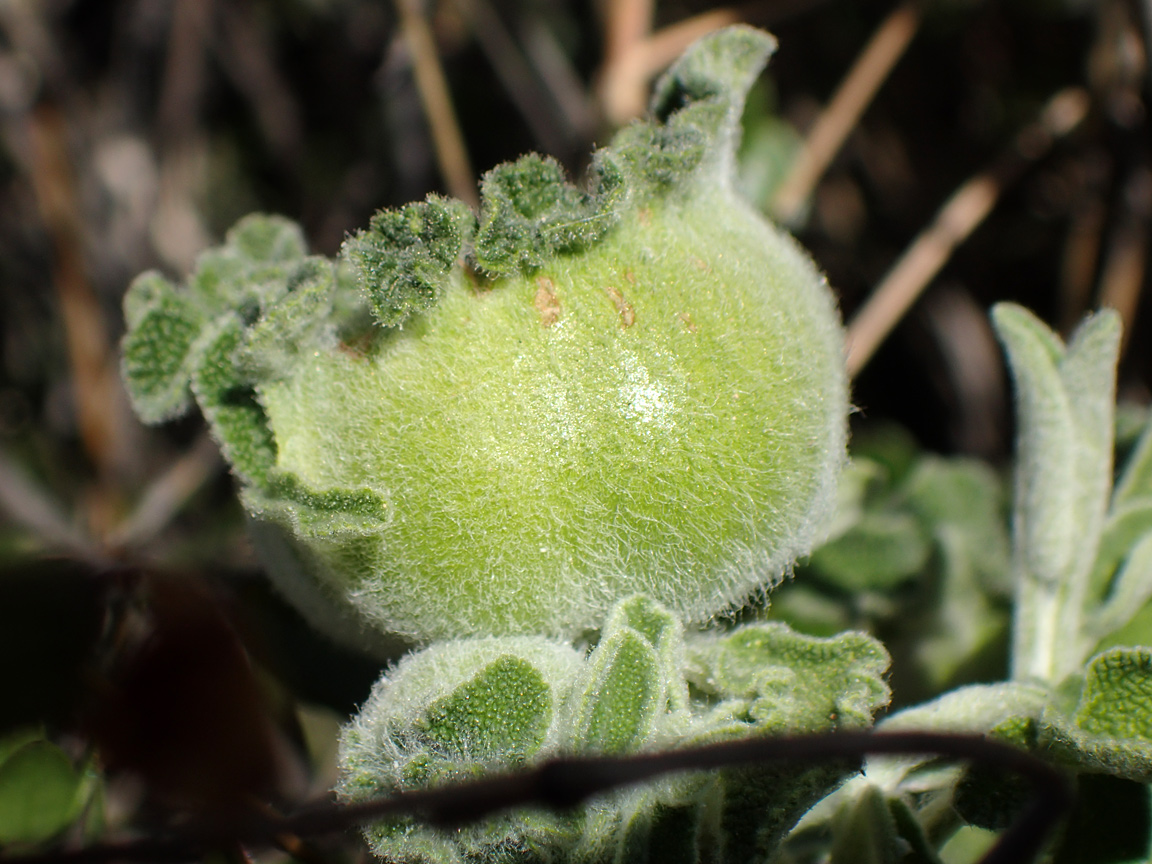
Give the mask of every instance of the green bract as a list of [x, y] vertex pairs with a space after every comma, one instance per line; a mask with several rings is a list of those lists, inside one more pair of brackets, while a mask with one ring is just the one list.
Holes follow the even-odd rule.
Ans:
[[844, 453], [848, 401], [839, 321], [831, 293], [805, 253], [750, 208], [733, 190], [733, 153], [744, 96], [774, 46], [771, 36], [737, 27], [707, 38], [690, 49], [657, 86], [651, 121], [628, 127], [594, 157], [587, 192], [568, 184], [555, 161], [532, 155], [488, 172], [478, 218], [459, 202], [438, 198], [377, 214], [368, 229], [348, 239], [337, 262], [307, 256], [298, 228], [274, 217], [250, 217], [233, 229], [223, 247], [205, 254], [183, 290], [150, 273], [136, 280], [126, 299], [125, 377], [141, 416], [155, 422], [184, 412], [194, 396], [234, 468], [262, 550], [284, 589], [321, 627], [350, 639], [349, 613], [370, 633], [395, 633], [419, 641], [475, 635], [541, 634], [570, 637], [596, 626], [617, 599], [643, 591], [690, 621], [703, 621], [771, 583], [813, 545], [831, 500]]
[[[756, 735], [866, 727], [889, 696], [883, 677], [889, 659], [879, 643], [862, 633], [846, 633], [828, 640], [804, 636], [779, 623], [749, 625], [721, 635], [685, 637], [679, 621], [665, 608], [640, 595], [620, 603], [610, 614], [598, 644], [588, 655], [545, 637], [501, 637], [447, 642], [407, 656], [380, 680], [367, 704], [342, 735], [340, 797], [355, 801], [507, 771], [563, 754], [631, 753]], [[516, 811], [452, 830], [437, 830], [406, 817], [369, 825], [364, 831], [377, 856], [396, 864], [456, 864], [467, 861], [664, 862], [743, 862], [763, 859], [805, 810], [836, 785], [852, 765], [815, 766], [750, 766], [708, 774], [671, 775], [644, 787], [620, 790], [568, 812]]]

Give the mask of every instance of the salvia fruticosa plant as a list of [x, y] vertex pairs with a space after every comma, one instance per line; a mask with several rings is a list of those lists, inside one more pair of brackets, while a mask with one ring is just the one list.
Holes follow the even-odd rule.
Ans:
[[[1059, 861], [1147, 860], [1152, 769], [1152, 653], [1140, 613], [1152, 596], [1152, 432], [1144, 432], [1113, 483], [1117, 317], [1105, 311], [1087, 320], [1066, 345], [1027, 310], [1003, 304], [993, 314], [1015, 381], [1020, 422], [1010, 552], [997, 504], [998, 478], [983, 466], [927, 460], [887, 482], [880, 461], [845, 458], [848, 399], [841, 328], [831, 291], [804, 252], [741, 199], [733, 182], [743, 100], [774, 46], [767, 33], [732, 27], [697, 42], [656, 85], [650, 120], [627, 127], [593, 157], [584, 189], [569, 183], [554, 160], [530, 154], [483, 177], [480, 213], [441, 196], [378, 214], [331, 259], [309, 255], [299, 227], [278, 217], [244, 218], [178, 288], [154, 272], [138, 277], [125, 298], [124, 374], [138, 413], [150, 423], [199, 408], [234, 472], [257, 547], [279, 589], [323, 632], [381, 657], [407, 648], [342, 734], [339, 797], [351, 803], [528, 768], [556, 757], [642, 753], [761, 736], [867, 729], [889, 701], [886, 648], [860, 630], [809, 634], [740, 606], [759, 599], [821, 542], [799, 576], [874, 596], [933, 562], [944, 599], [921, 658], [943, 690], [961, 660], [994, 639], [999, 598], [1012, 594], [1011, 679], [966, 687], [885, 717], [880, 729], [978, 733], [1010, 743], [1074, 776], [1086, 794], [1047, 854]], [[511, 810], [451, 830], [396, 816], [364, 827], [372, 851], [388, 862], [939, 861], [939, 848], [967, 832], [1003, 829], [1027, 801], [1017, 779], [985, 766], [967, 768], [926, 755], [815, 764], [741, 764], [716, 772], [679, 773], [597, 797], [576, 808]]]

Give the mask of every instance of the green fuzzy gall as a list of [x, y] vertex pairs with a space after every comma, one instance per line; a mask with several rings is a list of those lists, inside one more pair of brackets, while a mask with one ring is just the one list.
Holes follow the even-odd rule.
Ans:
[[839, 319], [832, 294], [806, 254], [743, 201], [733, 188], [734, 154], [743, 99], [775, 44], [768, 34], [741, 26], [711, 35], [692, 47], [657, 86], [651, 121], [630, 126], [594, 156], [586, 189], [567, 183], [557, 162], [533, 154], [488, 172], [479, 214], [439, 197], [378, 215], [329, 262], [308, 256], [290, 222], [251, 216], [203, 258], [183, 290], [142, 276], [124, 301], [131, 328], [124, 342], [125, 379], [143, 418], [157, 422], [183, 412], [194, 396], [237, 474], [258, 547], [285, 594], [334, 638], [376, 649], [384, 633], [419, 643], [469, 636], [536, 634], [572, 638], [599, 625], [616, 600], [642, 591], [686, 621], [704, 622], [774, 584], [819, 538], [845, 457], [848, 398]]
[[[449, 641], [409, 655], [383, 675], [363, 709], [343, 731], [340, 752], [341, 779], [336, 790], [343, 800], [356, 801], [503, 772], [561, 756], [642, 752], [764, 734], [868, 727], [890, 694], [883, 678], [889, 660], [881, 644], [859, 632], [824, 640], [801, 635], [780, 624], [743, 626], [725, 634], [687, 634], [673, 612], [648, 598], [636, 595], [617, 604], [602, 627], [600, 641], [587, 653], [544, 637], [502, 637]], [[816, 767], [790, 764], [742, 767], [713, 773], [673, 774], [642, 787], [622, 789], [561, 813], [527, 810], [506, 813], [451, 830], [435, 829], [405, 816], [365, 826], [365, 836], [375, 854], [393, 864], [457, 864], [468, 861], [563, 861], [575, 864], [611, 864], [622, 861], [685, 862], [762, 860], [807, 809], [855, 767], [845, 764]]]

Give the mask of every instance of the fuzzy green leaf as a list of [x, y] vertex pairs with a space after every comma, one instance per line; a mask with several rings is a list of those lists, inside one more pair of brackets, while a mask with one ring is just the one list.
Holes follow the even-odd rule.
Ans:
[[265, 305], [278, 299], [287, 289], [287, 278], [294, 265], [307, 255], [306, 243], [300, 226], [285, 217], [257, 213], [244, 217], [228, 231], [223, 245], [207, 250], [199, 256], [189, 282], [189, 291], [215, 312], [234, 311], [248, 324], [256, 319]]
[[749, 712], [764, 731], [816, 731], [828, 728], [850, 728], [870, 725], [874, 712], [886, 703], [890, 693], [882, 677], [888, 665], [888, 655], [877, 641], [863, 633], [848, 632], [832, 638], [818, 638], [800, 634], [779, 623], [747, 626], [720, 640], [712, 674], [721, 695], [753, 699]]
[[1022, 308], [1002, 304], [993, 309], [993, 321], [1008, 354], [1015, 383], [1018, 424], [1016, 515], [1017, 542], [1031, 577], [1051, 583], [1058, 582], [1070, 564], [1078, 532], [1076, 459], [1077, 439], [1070, 402], [1059, 373], [1059, 361], [1053, 341], [1033, 314]]
[[289, 263], [304, 257], [307, 253], [307, 245], [300, 226], [296, 223], [283, 217], [261, 214], [253, 214], [242, 219], [228, 231], [225, 244], [236, 252], [242, 258], [254, 263]]
[[1078, 492], [1076, 571], [1083, 574], [1093, 562], [1113, 482], [1113, 456], [1116, 379], [1116, 372], [1121, 332], [1120, 317], [1114, 310], [1105, 309], [1087, 319], [1078, 327], [1068, 344], [1066, 355], [1060, 367], [1061, 379], [1067, 392], [1079, 443], [1075, 454]]
[[640, 191], [653, 195], [665, 193], [687, 180], [702, 163], [708, 150], [709, 136], [695, 125], [672, 121], [669, 125], [637, 124], [622, 129], [613, 140], [612, 148], [624, 166], [631, 183]]
[[1114, 648], [1097, 655], [1088, 665], [1077, 704], [1070, 713], [1053, 706], [1042, 715], [1038, 741], [1049, 757], [1082, 772], [1105, 773], [1143, 783], [1152, 782], [1152, 648]]
[[204, 330], [197, 342], [197, 360], [192, 379], [192, 389], [214, 436], [234, 470], [244, 481], [264, 481], [275, 463], [276, 445], [264, 412], [249, 381], [238, 370], [238, 353], [243, 343], [244, 327], [236, 315], [225, 315]]
[[1146, 422], [1142, 433], [1127, 460], [1113, 491], [1113, 507], [1119, 507], [1133, 500], [1143, 498], [1152, 498], [1152, 422]]
[[1097, 656], [1088, 666], [1084, 688], [1076, 714], [1077, 725], [1090, 734], [1109, 737], [1135, 739], [1152, 743], [1152, 649], [1142, 648], [1125, 649], [1117, 648]]
[[1096, 560], [1090, 578], [1089, 601], [1095, 605], [1089, 607], [1086, 630], [1098, 641], [1126, 625], [1152, 597], [1152, 501], [1137, 499], [1111, 514], [1102, 535]]
[[660, 663], [652, 646], [642, 635], [632, 629], [621, 629], [600, 644], [589, 659], [585, 682], [575, 690], [573, 703], [569, 708], [573, 718], [571, 738], [581, 750], [606, 753], [620, 753], [638, 749], [653, 736], [658, 716], [665, 710], [667, 704], [666, 689]]
[[[365, 708], [343, 735], [341, 795], [355, 800], [393, 790], [435, 784], [507, 767], [509, 759], [533, 762], [560, 753], [634, 752], [656, 744], [674, 746], [740, 737], [768, 730], [748, 708], [751, 700], [717, 697], [676, 706], [665, 695], [683, 684], [683, 670], [662, 668], [657, 648], [681, 642], [682, 625], [663, 608], [645, 597], [632, 597], [614, 606], [597, 647], [588, 657], [539, 637], [468, 640], [441, 643], [404, 659], [379, 682]], [[814, 767], [798, 765], [748, 766], [720, 772], [671, 775], [644, 786], [615, 790], [568, 814], [555, 815], [528, 810], [499, 815], [451, 832], [422, 827], [407, 819], [386, 821], [365, 830], [375, 852], [391, 862], [444, 862], [502, 860], [499, 850], [528, 850], [529, 860], [560, 860], [599, 864], [629, 861], [742, 864], [769, 854], [801, 815], [856, 766], [848, 762]], [[815, 680], [830, 674], [838, 679], [817, 695], [821, 706], [793, 713], [794, 726], [772, 727], [772, 731], [790, 732], [855, 724], [854, 709], [874, 710], [888, 693], [880, 677], [887, 661], [881, 645], [858, 633], [833, 641], [785, 634], [773, 624], [769, 641], [753, 626], [753, 640], [735, 640], [749, 663], [761, 663], [767, 650], [781, 669], [792, 662], [797, 699], [805, 699]], [[740, 628], [724, 639], [696, 637], [706, 643], [700, 658], [717, 659], [728, 641], [750, 628]], [[846, 708], [840, 699], [846, 691], [854, 704]]]
[[505, 163], [489, 171], [482, 180], [483, 202], [474, 253], [478, 263], [489, 272], [506, 274], [539, 268], [558, 252], [571, 252], [587, 246], [599, 239], [617, 219], [616, 205], [623, 190], [623, 179], [618, 168], [603, 152], [593, 161], [593, 193], [584, 193], [566, 182], [563, 169], [551, 158], [530, 154], [512, 163]]
[[475, 217], [462, 202], [430, 195], [425, 202], [414, 203], [397, 210], [382, 210], [373, 215], [368, 229], [359, 232], [344, 243], [340, 254], [354, 267], [361, 289], [369, 296], [376, 319], [385, 327], [401, 325], [410, 317], [431, 307], [442, 294], [451, 271], [472, 234]]
[[1010, 591], [1010, 560], [1006, 497], [1003, 484], [990, 466], [977, 460], [927, 457], [918, 463], [906, 481], [904, 489], [909, 508], [921, 522], [925, 530], [936, 535], [946, 528], [954, 533], [987, 587], [1002, 592]]
[[192, 346], [205, 323], [202, 311], [190, 297], [176, 292], [174, 286], [156, 272], [148, 272], [135, 279], [124, 298], [124, 310], [129, 329], [122, 343], [122, 374], [135, 410], [145, 422], [157, 423], [183, 415], [191, 406], [190, 379], [192, 373], [190, 355]]
[[429, 707], [423, 725], [425, 734], [430, 742], [446, 748], [455, 758], [469, 758], [484, 761], [496, 758], [519, 759], [537, 751], [543, 742], [552, 718], [552, 694], [548, 683], [537, 669], [522, 658], [506, 655], [495, 660], [472, 679]]
[[919, 524], [910, 514], [895, 512], [872, 512], [866, 514], [848, 531], [817, 549], [810, 558], [810, 565], [825, 579], [847, 591], [887, 590], [920, 573], [927, 562], [930, 552], [928, 540]]
[[41, 738], [27, 742], [11, 751], [0, 764], [0, 844], [31, 844], [46, 841], [64, 829], [78, 816], [83, 803], [83, 780], [63, 751], [54, 744]]
[[661, 667], [661, 676], [666, 690], [667, 710], [673, 712], [688, 709], [688, 692], [682, 673], [685, 661], [683, 628], [679, 620], [667, 609], [644, 595], [637, 595], [618, 604], [613, 610], [603, 631], [603, 637], [607, 638], [619, 631], [632, 630], [644, 637], [655, 651]]
[[887, 717], [878, 724], [878, 729], [885, 731], [928, 729], [951, 732], [988, 733], [999, 727], [1040, 716], [1048, 701], [1048, 693], [1043, 687], [1017, 682], [971, 685], [950, 691], [930, 702], [908, 708]]
[[329, 320], [336, 277], [331, 263], [322, 258], [309, 258], [293, 273], [291, 290], [277, 301], [271, 304], [260, 320], [248, 329], [236, 359], [239, 367], [254, 381], [273, 380], [289, 375], [301, 351], [309, 347], [329, 347], [321, 336]]
[[829, 864], [902, 864], [907, 848], [897, 831], [897, 827], [883, 792], [868, 784], [861, 793], [844, 804], [833, 823], [833, 836]]
[[1033, 676], [1056, 683], [1079, 668], [1095, 640], [1085, 631], [1084, 620], [1090, 587], [1089, 581], [1106, 510], [1110, 481], [1116, 358], [1119, 344], [1119, 318], [1108, 310], [1086, 320], [1063, 352], [1056, 337], [1030, 311], [1003, 303], [993, 310], [994, 325], [1006, 349], [1017, 388], [1018, 434], [1014, 525], [1018, 574], [1013, 677]]
[[657, 82], [651, 101], [652, 115], [666, 121], [679, 113], [679, 122], [691, 123], [706, 131], [709, 139], [708, 148], [722, 162], [725, 182], [730, 182], [734, 174], [734, 155], [746, 96], [776, 47], [776, 40], [766, 32], [747, 27], [730, 27], [697, 41]]

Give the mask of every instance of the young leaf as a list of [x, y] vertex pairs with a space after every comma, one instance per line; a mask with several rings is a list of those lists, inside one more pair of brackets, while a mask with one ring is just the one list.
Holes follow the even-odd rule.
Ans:
[[1143, 783], [1152, 782], [1152, 650], [1145, 648], [1114, 648], [1100, 654], [1088, 664], [1078, 702], [1073, 711], [1065, 712], [1054, 706], [1042, 715], [1039, 742], [1053, 759], [1071, 766], [1082, 772], [1101, 772]]
[[544, 742], [553, 714], [552, 693], [549, 684], [538, 670], [523, 658], [506, 655], [495, 660], [470, 680], [428, 707], [422, 725], [424, 734], [433, 746], [443, 747], [456, 758], [468, 758], [483, 762], [499, 758], [513, 760], [535, 753]]
[[869, 725], [876, 710], [887, 702], [890, 693], [882, 678], [888, 664], [887, 654], [875, 640], [864, 634], [851, 632], [825, 639], [802, 635], [779, 623], [748, 625], [719, 640], [712, 659], [710, 679], [721, 696], [751, 699], [749, 713], [763, 731], [815, 731], [828, 728], [849, 728]]
[[600, 239], [619, 217], [616, 206], [623, 191], [619, 170], [607, 155], [601, 153], [595, 158], [596, 182], [592, 193], [583, 193], [566, 182], [563, 170], [555, 160], [531, 154], [492, 169], [482, 179], [483, 205], [473, 253], [481, 267], [492, 273], [511, 274], [520, 270], [533, 271], [562, 251], [575, 251]]
[[1134, 499], [1152, 498], [1152, 422], [1146, 422], [1142, 433], [1126, 462], [1122, 473], [1115, 486], [1113, 493], [1113, 507], [1118, 508]]
[[656, 730], [657, 718], [666, 710], [668, 702], [664, 677], [652, 645], [640, 633], [623, 627], [604, 640], [591, 655], [583, 683], [574, 690], [573, 701], [566, 709], [572, 719], [571, 740], [582, 750], [604, 753], [634, 752], [651, 739]]
[[190, 297], [176, 292], [174, 286], [156, 272], [148, 272], [135, 279], [124, 297], [124, 310], [129, 329], [122, 343], [122, 373], [134, 407], [144, 422], [157, 423], [183, 415], [191, 407], [191, 349], [205, 322], [204, 313]]
[[192, 374], [192, 390], [223, 453], [241, 479], [251, 482], [265, 481], [276, 460], [276, 446], [263, 409], [259, 403], [253, 386], [239, 370], [238, 356], [243, 347], [244, 325], [236, 314], [224, 314], [203, 329], [194, 347], [195, 365]]
[[[667, 695], [684, 687], [685, 671], [661, 665], [661, 647], [681, 641], [682, 624], [664, 608], [643, 596], [620, 602], [610, 613], [598, 646], [587, 656], [540, 637], [465, 640], [443, 643], [405, 658], [378, 683], [368, 703], [342, 736], [340, 795], [356, 801], [398, 789], [424, 787], [561, 754], [634, 752], [652, 747], [685, 745], [761, 734], [865, 725], [888, 696], [882, 675], [888, 661], [880, 644], [860, 633], [833, 640], [813, 640], [774, 626], [735, 629], [728, 664], [751, 689], [741, 697], [702, 692], [692, 702], [670, 700]], [[389, 862], [503, 861], [506, 850], [526, 851], [527, 859], [611, 864], [624, 861], [744, 862], [768, 855], [803, 812], [840, 781], [854, 766], [846, 762], [815, 767], [798, 764], [741, 767], [717, 773], [675, 774], [642, 787], [617, 790], [561, 816], [524, 810], [448, 831], [424, 827], [408, 819], [385, 820], [365, 830], [375, 852]], [[700, 675], [710, 683], [725, 677], [709, 665], [723, 653], [725, 639], [698, 637]], [[769, 696], [785, 700], [784, 710], [767, 723], [752, 704]], [[767, 683], [756, 667], [770, 666]]]
[[898, 834], [896, 824], [883, 793], [874, 786], [866, 785], [862, 793], [844, 804], [834, 821], [832, 843], [829, 860], [830, 864], [902, 864], [907, 848], [906, 844]]
[[871, 512], [863, 515], [853, 527], [837, 538], [817, 548], [808, 561], [822, 577], [846, 591], [855, 592], [888, 590], [922, 572], [930, 553], [930, 545], [919, 524], [910, 514], [896, 512]]
[[1057, 339], [1030, 311], [1003, 303], [993, 310], [994, 323], [1008, 355], [1017, 393], [1018, 433], [1014, 526], [1017, 567], [1017, 598], [1012, 675], [1017, 678], [1032, 676], [1055, 683], [1077, 670], [1095, 641], [1083, 631], [1090, 575], [1104, 521], [1110, 482], [1116, 359], [1119, 343], [1119, 318], [1107, 309], [1083, 323], [1065, 350]]
[[361, 288], [369, 296], [376, 319], [385, 327], [399, 326], [412, 316], [432, 306], [441, 296], [452, 270], [474, 230], [475, 217], [462, 202], [430, 195], [425, 202], [410, 204], [398, 210], [379, 211], [372, 217], [369, 228], [346, 240], [341, 250], [342, 257], [352, 264]]

